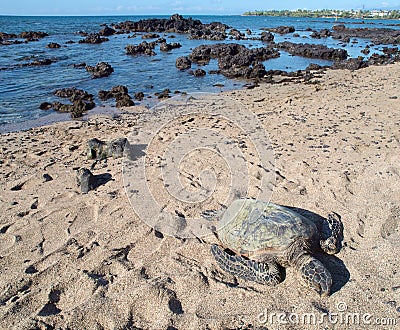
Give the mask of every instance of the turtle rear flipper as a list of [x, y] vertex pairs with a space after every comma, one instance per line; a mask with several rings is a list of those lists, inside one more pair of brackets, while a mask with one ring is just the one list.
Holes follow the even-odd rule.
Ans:
[[238, 255], [231, 255], [215, 244], [211, 246], [211, 252], [221, 268], [226, 271], [245, 280], [254, 281], [262, 284], [271, 285], [275, 285], [281, 282], [281, 274], [275, 261], [271, 260], [264, 263], [248, 260]]
[[341, 247], [341, 242], [343, 239], [343, 225], [339, 215], [333, 212], [328, 215], [328, 216], [323, 224], [322, 233], [322, 238], [320, 241], [320, 245], [323, 251], [329, 254], [334, 254], [338, 253]]

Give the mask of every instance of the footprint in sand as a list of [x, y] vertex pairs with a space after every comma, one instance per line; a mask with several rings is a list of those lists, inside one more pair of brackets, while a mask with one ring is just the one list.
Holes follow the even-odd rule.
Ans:
[[12, 234], [8, 232], [9, 228], [14, 224], [12, 223], [4, 225], [0, 228], [0, 258], [11, 253], [12, 253], [10, 249], [18, 242], [21, 240], [21, 236]]
[[367, 217], [365, 214], [358, 214], [357, 219], [358, 217], [358, 223], [357, 234], [362, 238], [364, 238], [365, 230], [365, 224]]
[[400, 232], [399, 234], [400, 212], [400, 206], [396, 206], [391, 208], [388, 218], [382, 226], [380, 232], [382, 238], [387, 239], [394, 243], [399, 244], [399, 238]]

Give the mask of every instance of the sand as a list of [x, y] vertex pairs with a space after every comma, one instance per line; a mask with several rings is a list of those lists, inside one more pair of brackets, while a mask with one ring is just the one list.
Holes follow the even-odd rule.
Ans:
[[[333, 210], [341, 216], [344, 227], [343, 249], [335, 256], [319, 256], [333, 275], [334, 283], [330, 297], [322, 297], [304, 287], [295, 269], [288, 268], [283, 282], [274, 288], [238, 279], [220, 269], [210, 253], [210, 244], [216, 241], [215, 237], [175, 238], [156, 231], [137, 215], [124, 187], [123, 158], [111, 158], [97, 162], [92, 169], [93, 174], [110, 174], [112, 179], [86, 194], [82, 194], [76, 182], [76, 170], [82, 167], [90, 168], [93, 163], [86, 155], [86, 142], [92, 138], [108, 141], [115, 138], [132, 136], [132, 131], [140, 130], [140, 119], [150, 111], [137, 107], [127, 109], [118, 116], [98, 115], [85, 121], [64, 122], [20, 132], [1, 135], [0, 256], [0, 324], [2, 329], [317, 329], [394, 329], [400, 322], [399, 228], [400, 214], [400, 92], [400, 64], [372, 67], [357, 71], [329, 71], [313, 84], [296, 83], [264, 84], [251, 90], [230, 91], [223, 94], [243, 103], [259, 119], [268, 135], [275, 155], [274, 170], [276, 176], [271, 197], [273, 202], [304, 209], [324, 217]], [[155, 159], [148, 164], [151, 174], [150, 190], [169, 206], [178, 201], [163, 193], [164, 186]], [[201, 170], [193, 166], [205, 158], [195, 154], [191, 162], [178, 164], [188, 173], [181, 184], [195, 187]], [[174, 127], [153, 143], [153, 155], [157, 158], [157, 145], [162, 146], [182, 127]], [[221, 171], [217, 182], [223, 185], [217, 192], [223, 197], [225, 177]], [[240, 136], [226, 128], [236, 142]], [[156, 115], [147, 120], [158, 122]], [[258, 176], [250, 170], [252, 179]]]

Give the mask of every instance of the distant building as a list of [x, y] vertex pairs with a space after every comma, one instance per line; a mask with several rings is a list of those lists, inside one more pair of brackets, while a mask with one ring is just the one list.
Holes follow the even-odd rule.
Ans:
[[368, 17], [385, 17], [389, 15], [390, 13], [390, 11], [384, 10], [373, 10], [369, 13]]

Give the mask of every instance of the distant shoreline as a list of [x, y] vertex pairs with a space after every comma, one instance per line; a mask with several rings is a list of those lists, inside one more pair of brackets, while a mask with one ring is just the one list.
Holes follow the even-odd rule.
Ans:
[[[400, 21], [400, 18], [369, 18], [351, 17], [338, 17], [337, 19], [340, 20], [346, 19], [365, 20], [371, 21], [378, 20], [385, 20], [396, 21]], [[292, 17], [294, 18], [299, 16], [288, 16], [282, 15], [283, 16], [268, 15], [254, 15], [242, 14], [239, 16], [246, 17]], [[337, 17], [329, 16], [321, 16], [317, 17], [309, 16], [304, 16], [300, 18], [311, 18], [318, 19], [316, 18], [323, 19], [336, 19], [336, 18]]]
[[299, 10], [301, 9], [293, 11], [291, 10], [261, 10], [249, 11], [242, 14], [242, 16], [260, 16], [283, 17], [315, 18], [352, 19], [381, 20], [400, 20], [400, 10], [337, 10], [333, 9], [315, 10], [317, 11], [309, 10]]

